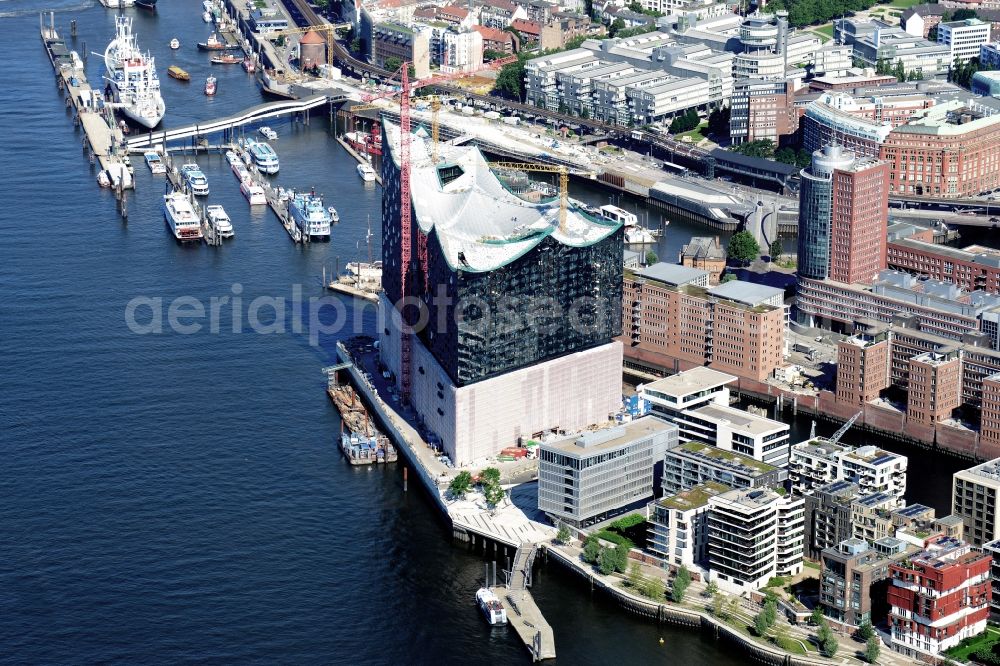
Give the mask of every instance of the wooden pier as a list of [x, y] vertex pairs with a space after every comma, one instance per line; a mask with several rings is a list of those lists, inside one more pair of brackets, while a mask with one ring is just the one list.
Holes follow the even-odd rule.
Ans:
[[44, 25], [40, 15], [40, 36], [56, 75], [57, 86], [67, 94], [67, 107], [72, 108], [75, 114], [75, 122], [85, 133], [85, 144], [92, 161], [99, 163], [101, 170], [106, 171], [117, 182], [116, 195], [121, 203], [120, 207], [123, 217], [127, 217], [124, 190], [134, 189], [134, 178], [121, 158], [128, 153], [123, 148], [123, 134], [116, 120], [112, 107], [104, 103], [102, 91], [92, 89], [87, 80], [82, 59], [74, 52], [70, 52], [65, 42], [59, 35], [54, 26], [54, 14], [50, 14], [50, 25]]
[[349, 282], [344, 282], [337, 280], [329, 282], [326, 286], [330, 290], [335, 291], [375, 303], [378, 303], [378, 290], [372, 291], [362, 289]]
[[508, 623], [514, 628], [532, 655], [534, 661], [556, 658], [553, 632], [527, 588], [530, 584], [532, 566], [537, 548], [535, 544], [525, 543], [518, 547], [506, 586], [498, 586], [491, 589], [506, 607]]

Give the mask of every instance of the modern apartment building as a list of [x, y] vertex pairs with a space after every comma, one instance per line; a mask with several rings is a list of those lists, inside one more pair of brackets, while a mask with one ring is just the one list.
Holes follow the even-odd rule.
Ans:
[[971, 197], [1000, 188], [1000, 116], [971, 102], [956, 99], [942, 102], [918, 114], [908, 123], [893, 129], [883, 143], [879, 157], [890, 165], [889, 190], [893, 194], [952, 198]]
[[974, 550], [969, 544], [944, 536], [931, 540], [924, 549], [890, 565], [891, 583], [888, 593], [890, 608], [891, 647], [895, 651], [910, 657], [925, 660], [936, 657], [943, 651], [958, 644], [965, 638], [977, 635], [986, 629], [991, 596], [990, 583], [991, 555]]
[[855, 538], [849, 538], [823, 550], [821, 554], [820, 603], [826, 618], [837, 627], [851, 631], [868, 621], [879, 624], [889, 610], [887, 594], [890, 583], [890, 565], [904, 559], [919, 549], [892, 536], [872, 542]]
[[974, 17], [966, 20], [942, 22], [938, 24], [937, 42], [949, 48], [951, 62], [963, 62], [971, 58], [978, 58], [980, 54], [980, 47], [990, 42], [991, 25]]
[[781, 486], [788, 477], [786, 469], [765, 463], [748, 456], [721, 449], [713, 445], [692, 441], [669, 449], [665, 452], [662, 480], [663, 495], [671, 495], [704, 483], [717, 482], [732, 488], [770, 488]]
[[736, 280], [707, 289], [708, 273], [684, 266], [657, 264], [644, 270], [628, 273], [625, 278], [622, 307], [623, 340], [629, 359], [660, 371], [673, 372], [703, 365], [738, 376], [762, 381], [785, 364], [786, 315], [783, 290]]
[[765, 489], [740, 489], [709, 497], [708, 533], [709, 578], [717, 583], [721, 589], [737, 594], [762, 588], [773, 575], [797, 575], [802, 569], [804, 502], [802, 498], [784, 495]]
[[647, 516], [650, 524], [647, 548], [673, 567], [704, 568], [708, 558], [708, 524], [709, 498], [730, 491], [731, 487], [710, 481], [665, 497], [648, 505]]
[[554, 518], [579, 527], [614, 514], [652, 497], [654, 493], [653, 480], [654, 467], [669, 446], [676, 445], [677, 427], [650, 415], [626, 424], [582, 433], [557, 441], [542, 443], [539, 447], [538, 508]]
[[831, 443], [823, 437], [792, 445], [789, 468], [789, 476], [793, 493], [810, 494], [817, 488], [838, 480], [846, 480], [857, 484], [862, 494], [885, 493], [894, 498], [898, 506], [902, 502], [906, 487], [907, 457], [880, 449], [874, 446], [850, 447]]
[[733, 94], [730, 109], [730, 136], [734, 144], [767, 139], [779, 144], [781, 137], [795, 133], [798, 128], [799, 118], [794, 106], [794, 84], [783, 77], [783, 64], [779, 63], [782, 68], [780, 79], [753, 77], [737, 78], [733, 85]]
[[833, 547], [852, 536], [853, 532], [852, 521], [852, 503], [861, 495], [858, 486], [850, 481], [840, 480], [815, 488], [813, 492], [804, 498], [804, 531], [805, 555], [811, 559], [818, 559], [823, 551]]
[[965, 538], [969, 543], [978, 546], [1000, 539], [1000, 517], [997, 510], [997, 497], [1000, 490], [1000, 457], [955, 473], [953, 477], [952, 500], [952, 513], [962, 518], [965, 529]]
[[983, 545], [982, 550], [990, 556], [991, 560], [990, 568], [991, 588], [989, 605], [991, 618], [995, 619], [1000, 616], [1000, 539]]
[[[382, 168], [383, 269], [380, 302], [380, 357], [425, 427], [439, 438], [446, 453], [457, 465], [485, 459], [525, 438], [556, 430], [576, 432], [606, 421], [621, 408], [622, 345], [613, 339], [621, 334], [623, 236], [620, 225], [601, 223], [570, 209], [561, 225], [558, 204], [528, 202], [509, 191], [496, 177], [477, 148], [438, 144], [438, 154], [447, 166], [432, 162], [430, 139], [416, 132], [410, 139], [411, 224], [403, 228], [399, 159], [399, 127], [385, 122]], [[582, 298], [599, 302], [586, 326], [574, 325], [569, 316]], [[411, 308], [401, 313], [398, 308], [411, 301], [425, 304], [423, 326]], [[537, 320], [542, 295], [549, 304], [543, 309], [561, 312], [545, 323]]]
[[704, 406], [685, 410], [673, 419], [680, 429], [680, 438], [706, 442], [726, 451], [732, 451], [777, 467], [782, 467], [788, 464], [790, 425], [725, 405], [709, 404]]
[[730, 391], [728, 385], [736, 381], [735, 376], [705, 367], [697, 367], [638, 387], [640, 398], [649, 402], [651, 413], [671, 422], [686, 410], [698, 408], [710, 404], [729, 405]]
[[430, 73], [430, 37], [426, 32], [401, 23], [386, 22], [375, 24], [372, 29], [372, 56], [376, 64], [385, 68], [386, 61], [393, 58], [401, 62], [409, 62], [413, 64], [415, 77], [419, 79], [428, 77]]
[[818, 280], [828, 279], [849, 284], [872, 281], [885, 267], [887, 214], [887, 166], [869, 158], [859, 158], [853, 153], [844, 151], [836, 144], [814, 153], [812, 166], [803, 171], [800, 193], [799, 272], [801, 277]]

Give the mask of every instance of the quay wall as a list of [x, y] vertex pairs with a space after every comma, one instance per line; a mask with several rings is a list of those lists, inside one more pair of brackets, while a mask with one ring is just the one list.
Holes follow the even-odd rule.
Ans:
[[692, 628], [698, 627], [714, 636], [735, 643], [753, 662], [770, 666], [818, 666], [829, 664], [828, 661], [792, 655], [783, 651], [759, 643], [742, 634], [705, 612], [657, 603], [632, 595], [624, 590], [607, 584], [602, 578], [595, 576], [588, 566], [555, 549], [546, 549], [546, 556], [589, 581], [593, 589], [598, 589], [610, 595], [618, 605], [633, 614], [659, 623]]

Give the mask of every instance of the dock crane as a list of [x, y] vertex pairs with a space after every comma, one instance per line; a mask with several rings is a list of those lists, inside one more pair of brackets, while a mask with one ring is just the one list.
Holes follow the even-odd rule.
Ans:
[[833, 444], [837, 444], [842, 437], [861, 416], [863, 412], [859, 411], [846, 422], [828, 439], [828, 443]]

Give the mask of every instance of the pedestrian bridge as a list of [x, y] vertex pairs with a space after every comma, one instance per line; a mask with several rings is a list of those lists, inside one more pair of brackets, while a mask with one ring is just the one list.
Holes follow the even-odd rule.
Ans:
[[337, 90], [326, 93], [317, 94], [297, 100], [284, 100], [266, 103], [251, 107], [241, 112], [225, 117], [171, 129], [166, 129], [128, 138], [125, 143], [129, 151], [144, 149], [157, 144], [162, 144], [220, 132], [231, 133], [234, 129], [249, 124], [260, 122], [285, 115], [300, 113], [329, 104], [341, 103], [349, 99], [346, 92]]

